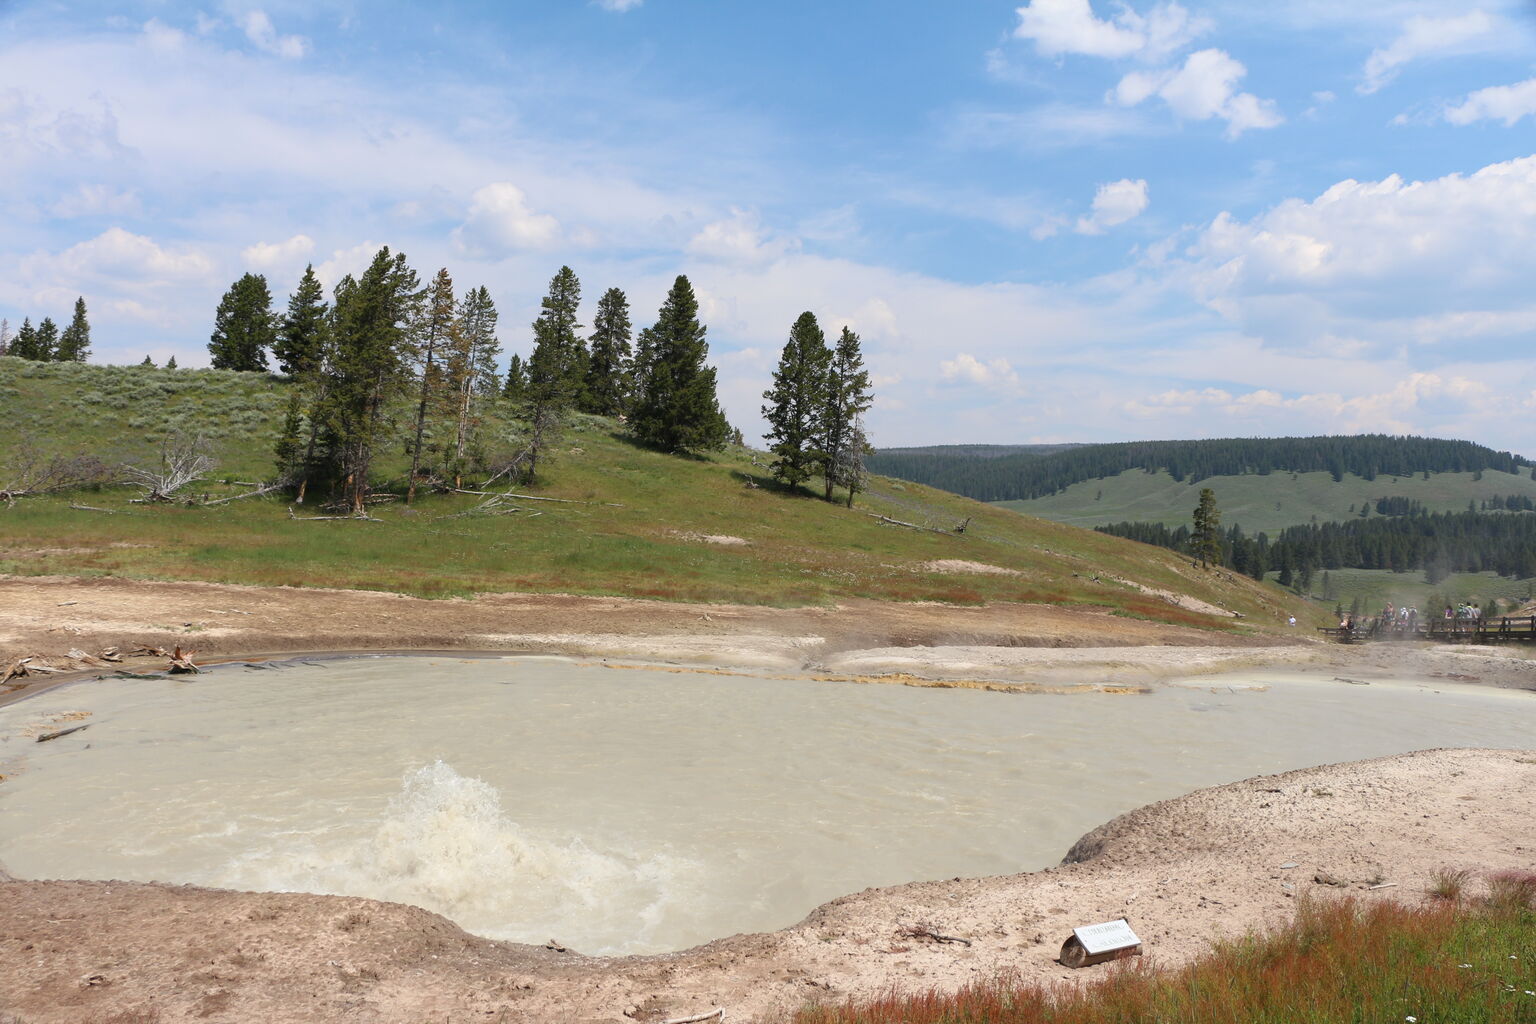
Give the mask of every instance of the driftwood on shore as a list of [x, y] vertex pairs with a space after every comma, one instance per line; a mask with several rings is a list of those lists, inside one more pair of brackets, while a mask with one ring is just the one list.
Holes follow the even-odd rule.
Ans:
[[86, 723], [68, 728], [42, 734], [37, 737], [36, 742], [40, 743], [49, 741], [89, 728], [90, 723]]
[[723, 1006], [708, 1012], [691, 1016], [663, 1020], [660, 1024], [695, 1024], [715, 1018], [725, 1021], [725, 1010]]

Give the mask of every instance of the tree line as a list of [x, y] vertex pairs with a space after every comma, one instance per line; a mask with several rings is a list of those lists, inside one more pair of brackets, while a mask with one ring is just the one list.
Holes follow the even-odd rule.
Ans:
[[[1471, 511], [1379, 517], [1286, 527], [1273, 541], [1265, 532], [1250, 537], [1238, 525], [1219, 533], [1218, 562], [1259, 580], [1274, 570], [1283, 586], [1301, 578], [1305, 585], [1316, 571], [1345, 568], [1424, 571], [1428, 582], [1437, 583], [1451, 572], [1491, 572], [1518, 579], [1536, 577], [1536, 514]], [[1194, 533], [1186, 526], [1171, 528], [1159, 523], [1125, 522], [1096, 527], [1098, 532], [1149, 543], [1197, 556]]]
[[1369, 481], [1381, 476], [1410, 476], [1416, 473], [1501, 471], [1514, 474], [1528, 468], [1536, 479], [1536, 466], [1523, 458], [1466, 441], [1372, 434], [1368, 435], [1127, 442], [1078, 446], [1045, 455], [1021, 453], [995, 457], [908, 453], [882, 456], [871, 461], [871, 469], [986, 501], [1027, 500], [1055, 494], [1077, 483], [1139, 469], [1150, 473], [1165, 469], [1177, 481], [1197, 482], [1210, 477], [1281, 472], [1329, 472], [1337, 483], [1347, 472]]
[[45, 316], [35, 328], [30, 317], [25, 317], [21, 327], [13, 337], [7, 321], [0, 320], [0, 356], [7, 355], [36, 361], [85, 362], [90, 352], [91, 332], [84, 297], [77, 297], [71, 322], [61, 330], [50, 317]]
[[[716, 395], [716, 372], [707, 362], [706, 327], [698, 321], [698, 301], [686, 276], [677, 276], [653, 324], [633, 338], [629, 305], [622, 289], [610, 288], [599, 301], [592, 333], [584, 338], [578, 318], [581, 284], [571, 268], [562, 266], [551, 280], [533, 328], [535, 346], [526, 362], [515, 354], [504, 377], [498, 374], [498, 311], [485, 286], [471, 287], [460, 297], [446, 267], [424, 287], [404, 256], [383, 247], [361, 275], [343, 277], [328, 300], [312, 266], [306, 268], [283, 313], [275, 313], [265, 276], [248, 273], [233, 283], [218, 304], [208, 347], [214, 368], [265, 372], [272, 364], [295, 381], [276, 452], [280, 472], [302, 499], [311, 481], [327, 483], [355, 515], [365, 511], [376, 452], [392, 438], [401, 437], [411, 458], [407, 500], [413, 499], [420, 483], [457, 487], [471, 470], [520, 482], [532, 480], [570, 411], [623, 417], [638, 441], [674, 453], [694, 453], [722, 446], [733, 436]], [[506, 399], [524, 428], [510, 451], [495, 452], [482, 431], [489, 403]], [[411, 410], [409, 422], [396, 422], [402, 402]]]

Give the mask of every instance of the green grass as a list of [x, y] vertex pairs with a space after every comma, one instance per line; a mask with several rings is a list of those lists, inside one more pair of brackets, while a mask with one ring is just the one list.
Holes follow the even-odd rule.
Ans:
[[[576, 415], [531, 493], [580, 503], [526, 502], [517, 515], [456, 517], [479, 499], [461, 495], [426, 495], [409, 510], [400, 501], [373, 509], [380, 522], [301, 522], [288, 518], [288, 498], [252, 499], [213, 508], [131, 505], [129, 489], [29, 498], [0, 513], [0, 572], [198, 580], [265, 585], [334, 586], [446, 597], [493, 591], [559, 592], [786, 605], [830, 603], [852, 597], [973, 603], [999, 600], [1080, 605], [1175, 623], [1242, 632], [1277, 621], [1282, 607], [1304, 607], [1283, 592], [1230, 574], [1200, 572], [1173, 553], [1014, 513], [922, 486], [876, 478], [853, 510], [776, 487], [751, 451], [739, 447], [698, 459], [673, 457], [636, 445], [609, 419]], [[288, 384], [267, 375], [30, 363], [0, 357], [0, 398], [9, 395], [10, 413], [45, 430], [37, 440], [51, 451], [95, 451], [109, 457], [148, 458], [167, 431], [205, 429], [217, 442], [221, 465], [197, 491], [219, 497], [248, 489], [225, 481], [267, 478]], [[1245, 614], [1240, 623], [1199, 615], [1112, 581], [1112, 576], [1192, 595]], [[380, 489], [402, 492], [407, 453], [398, 443], [379, 453]], [[1013, 576], [931, 572], [922, 563], [955, 558], [1011, 569]], [[940, 534], [882, 524], [870, 512], [938, 529]], [[493, 438], [513, 428], [495, 409], [487, 429]], [[740, 537], [744, 545], [708, 544], [703, 535]], [[112, 510], [114, 515], [70, 509], [72, 501]], [[301, 516], [319, 512], [314, 500], [294, 510]], [[966, 534], [949, 532], [969, 517]]]
[[1511, 885], [1512, 897], [1476, 905], [1440, 901], [1420, 908], [1393, 903], [1303, 902], [1289, 927], [1219, 944], [1212, 953], [1182, 970], [1166, 970], [1138, 961], [1088, 969], [1089, 981], [1050, 988], [1005, 977], [981, 980], [954, 994], [895, 995], [867, 1002], [805, 1008], [793, 1024], [1247, 1024], [1431, 1024], [1528, 1024], [1536, 1021], [1536, 918], [1530, 907], [1531, 885]]
[[1123, 521], [1157, 522], [1172, 527], [1189, 524], [1202, 487], [1210, 487], [1215, 492], [1225, 529], [1239, 523], [1249, 535], [1266, 532], [1273, 538], [1285, 527], [1316, 522], [1343, 521], [1358, 513], [1363, 503], [1387, 496], [1402, 496], [1420, 501], [1428, 511], [1465, 511], [1470, 501], [1511, 494], [1536, 496], [1536, 482], [1528, 473], [1508, 474], [1492, 470], [1481, 473], [1436, 473], [1406, 477], [1379, 476], [1373, 481], [1346, 474], [1338, 484], [1326, 472], [1255, 474], [1211, 477], [1196, 483], [1174, 481], [1166, 471], [1151, 473], [1135, 470], [1109, 478], [1080, 482], [1055, 495], [1024, 501], [1010, 501], [997, 504], [1030, 515], [1088, 528]]

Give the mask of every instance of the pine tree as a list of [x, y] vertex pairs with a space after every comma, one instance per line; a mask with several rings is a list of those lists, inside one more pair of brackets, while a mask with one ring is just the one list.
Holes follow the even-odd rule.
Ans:
[[487, 289], [483, 286], [467, 292], [456, 311], [456, 328], [446, 363], [446, 389], [452, 399], [455, 422], [454, 461], [457, 475], [476, 450], [480, 418], [478, 408], [480, 399], [495, 395], [499, 389], [494, 364], [501, 350], [496, 331], [499, 315]]
[[29, 317], [25, 317], [21, 328], [10, 346], [9, 354], [16, 357], [31, 360], [39, 360], [43, 358], [37, 354], [37, 331], [32, 325]]
[[529, 400], [537, 406], [560, 410], [568, 408], [580, 400], [587, 357], [585, 346], [578, 333], [581, 326], [577, 321], [580, 298], [580, 283], [569, 266], [562, 266], [550, 282], [548, 294], [541, 300], [541, 314], [532, 326], [536, 344], [527, 365]]
[[524, 362], [520, 355], [514, 353], [510, 359], [503, 390], [503, 394], [506, 399], [514, 403], [521, 403], [526, 399], [527, 383], [527, 374]]
[[387, 428], [386, 412], [391, 399], [399, 394], [406, 380], [403, 359], [408, 343], [407, 333], [421, 298], [418, 278], [403, 256], [383, 247], [359, 280], [344, 278], [336, 288], [333, 317], [331, 356], [327, 362], [321, 411], [330, 460], [341, 483], [343, 497], [355, 515], [364, 514], [373, 455]]
[[775, 478], [793, 487], [810, 478], [819, 466], [827, 468], [828, 454], [823, 448], [825, 418], [829, 404], [829, 373], [832, 355], [814, 315], [807, 311], [800, 315], [792, 327], [778, 366], [774, 373], [772, 387], [763, 393], [762, 414], [770, 426], [766, 436], [775, 459], [770, 465]]
[[155, 364], [150, 356], [146, 355], [140, 366], [147, 368], [154, 368]]
[[631, 323], [626, 295], [620, 288], [609, 288], [599, 300], [590, 341], [590, 355], [584, 391], [585, 411], [604, 416], [618, 416], [626, 410], [630, 398]]
[[86, 307], [83, 297], [77, 297], [71, 322], [63, 331], [54, 357], [56, 361], [86, 362], [90, 349], [90, 326], [88, 321]]
[[309, 264], [295, 291], [290, 297], [286, 314], [282, 318], [272, 342], [272, 353], [282, 373], [297, 376], [313, 374], [319, 370], [325, 346], [329, 310], [320, 281]]
[[1220, 515], [1213, 489], [1202, 487], [1197, 507], [1193, 514], [1194, 527], [1191, 536], [1191, 551], [1199, 559], [1203, 567], [1212, 564], [1221, 565], [1221, 538], [1219, 529]]
[[35, 338], [35, 348], [36, 354], [33, 358], [42, 361], [50, 361], [54, 359], [58, 347], [59, 333], [57, 327], [51, 318], [45, 317], [38, 326]]
[[[850, 432], [852, 426], [872, 404], [869, 375], [864, 368], [859, 335], [844, 326], [832, 356], [828, 382], [826, 410], [823, 417], [823, 436], [822, 447], [826, 454], [827, 465], [825, 499], [831, 501], [835, 474], [830, 468], [840, 464], [846, 446], [852, 443]], [[861, 469], [863, 455], [861, 451], [859, 458]]]
[[428, 288], [418, 323], [414, 324], [414, 355], [420, 362], [420, 387], [411, 452], [412, 456], [406, 500], [407, 506], [414, 501], [420, 467], [423, 439], [428, 413], [435, 391], [441, 391], [444, 382], [442, 368], [437, 361], [440, 349], [454, 349], [456, 342], [456, 306], [453, 282], [447, 268], [441, 268]]
[[175, 356], [172, 355], [166, 364], [165, 368], [169, 370], [173, 370], [177, 369], [177, 362]]
[[290, 391], [281, 435], [273, 448], [279, 481], [294, 482], [302, 476], [304, 445], [301, 439], [303, 426], [302, 397], [300, 390], [296, 388]]
[[232, 285], [222, 298], [216, 310], [215, 323], [208, 347], [214, 368], [244, 371], [264, 371], [267, 367], [266, 349], [271, 346], [275, 338], [274, 318], [271, 309], [271, 296], [264, 276], [247, 273]]
[[724, 446], [731, 431], [719, 406], [716, 390], [716, 371], [705, 364], [708, 353], [705, 328], [697, 319], [698, 303], [688, 278], [680, 275], [675, 281], [644, 344], [651, 347], [645, 367], [645, 387], [637, 403], [631, 426], [639, 440], [670, 452], [695, 452]]
[[874, 451], [869, 444], [863, 428], [862, 417], [856, 417], [848, 427], [844, 442], [834, 462], [828, 467], [834, 483], [847, 489], [846, 506], [851, 509], [857, 492], [865, 489], [868, 477], [864, 458]]

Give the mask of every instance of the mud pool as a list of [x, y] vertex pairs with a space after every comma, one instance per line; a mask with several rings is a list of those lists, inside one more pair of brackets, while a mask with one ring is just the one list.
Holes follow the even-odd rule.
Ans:
[[[1525, 747], [1536, 732], [1536, 696], [1410, 680], [1364, 686], [1279, 672], [1198, 678], [1140, 695], [988, 693], [603, 667], [550, 658], [379, 657], [222, 667], [192, 679], [102, 680], [49, 691], [0, 711], [0, 866], [19, 877], [155, 880], [234, 888], [347, 894], [422, 905], [483, 936], [537, 942], [554, 938], [585, 954], [672, 950], [735, 932], [783, 928], [826, 900], [870, 886], [933, 878], [1008, 873], [1053, 865], [1081, 834], [1134, 806], [1266, 772], [1443, 746]], [[37, 734], [88, 723], [88, 729], [39, 745]]]

